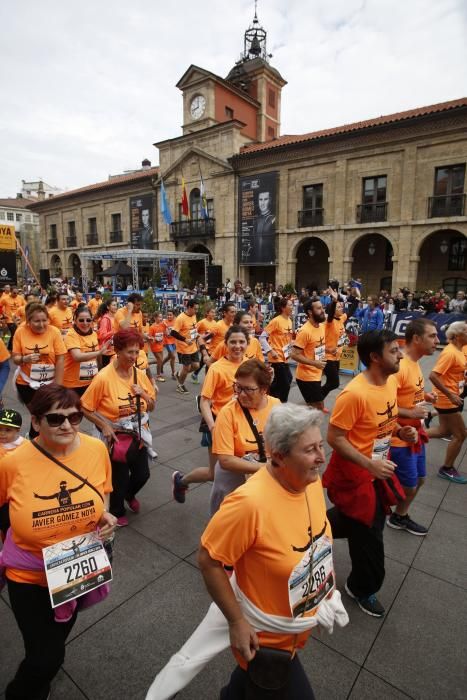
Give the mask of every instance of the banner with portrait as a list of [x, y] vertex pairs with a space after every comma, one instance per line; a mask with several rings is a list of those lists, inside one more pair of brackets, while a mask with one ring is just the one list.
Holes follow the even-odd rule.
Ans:
[[153, 194], [130, 197], [130, 243], [132, 248], [139, 249], [147, 249], [152, 250], [154, 246], [153, 219]]
[[16, 251], [6, 251], [0, 250], [0, 287], [2, 287], [6, 284], [13, 285], [17, 284]]
[[238, 211], [239, 228], [238, 233], [238, 259], [239, 265], [249, 266], [256, 265], [268, 265], [275, 264], [276, 260], [275, 240], [277, 207], [277, 172], [269, 172], [251, 176], [239, 178]]

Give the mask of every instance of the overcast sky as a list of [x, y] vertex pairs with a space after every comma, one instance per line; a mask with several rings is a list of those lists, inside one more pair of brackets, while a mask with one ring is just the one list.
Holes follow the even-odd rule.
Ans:
[[[31, 180], [41, 177], [49, 184], [68, 189], [107, 179], [108, 175], [138, 167], [144, 157], [158, 163], [158, 154], [152, 143], [181, 135], [182, 97], [175, 84], [192, 62], [225, 77], [243, 49], [243, 34], [253, 16], [254, 0], [54, 0], [1, 1], [0, 84], [2, 107], [0, 122], [0, 197], [16, 195], [22, 179]], [[288, 82], [282, 100], [282, 134], [302, 133], [465, 96], [467, 92], [467, 0], [259, 0], [258, 17], [268, 33], [268, 49], [273, 55], [271, 62]]]

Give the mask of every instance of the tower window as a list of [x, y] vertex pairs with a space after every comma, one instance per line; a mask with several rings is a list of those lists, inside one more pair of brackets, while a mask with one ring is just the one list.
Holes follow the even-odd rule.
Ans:
[[268, 96], [269, 107], [275, 108], [276, 106], [276, 94], [274, 90], [273, 89], [269, 89]]
[[275, 137], [275, 131], [274, 127], [269, 126], [268, 129], [268, 136], [270, 139], [274, 139]]
[[225, 114], [228, 120], [232, 120], [234, 117], [234, 110], [230, 107], [226, 106], [225, 109]]

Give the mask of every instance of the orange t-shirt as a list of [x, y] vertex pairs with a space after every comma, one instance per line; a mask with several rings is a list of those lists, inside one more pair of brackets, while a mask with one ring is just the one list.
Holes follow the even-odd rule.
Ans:
[[277, 354], [279, 358], [273, 358], [269, 353], [269, 359], [271, 363], [288, 362], [292, 346], [293, 332], [292, 318], [284, 318], [281, 314], [272, 319], [267, 325], [264, 330], [268, 335], [268, 342], [271, 347]]
[[70, 388], [76, 388], [88, 386], [98, 371], [97, 359], [86, 361], [75, 361], [69, 350], [76, 349], [83, 353], [90, 353], [100, 349], [96, 332], [84, 336], [77, 333], [73, 327], [64, 338], [64, 342], [67, 352], [65, 359], [64, 369], [63, 386]]
[[[97, 412], [111, 421], [117, 421], [121, 418], [136, 414], [136, 402], [133, 387], [133, 374], [126, 380], [119, 375], [112, 362], [98, 373], [82, 396], [82, 404], [85, 409], [93, 412]], [[154, 389], [144, 370], [136, 369], [138, 383], [154, 400], [155, 396]], [[148, 408], [146, 402], [141, 396], [141, 411], [145, 412]]]
[[[298, 333], [296, 338], [293, 342], [293, 346], [301, 350], [305, 358], [310, 360], [321, 361], [325, 360], [325, 323], [320, 323], [318, 327], [313, 326], [311, 322], [307, 321], [302, 327]], [[321, 379], [323, 370], [313, 366], [297, 363], [296, 378], [305, 381], [320, 381]]]
[[[210, 333], [215, 333], [217, 322], [214, 320], [208, 320], [206, 317], [197, 323], [197, 330], [199, 335], [202, 335]], [[208, 352], [210, 352], [213, 338], [210, 338], [204, 341], [203, 341], [205, 345]]]
[[[264, 358], [260, 343], [256, 337], [250, 336], [243, 360], [257, 359], [264, 363]], [[224, 341], [215, 348], [215, 350], [209, 354], [213, 360], [218, 360], [222, 357], [226, 357], [228, 353], [228, 349]]]
[[[400, 361], [400, 367], [398, 372], [394, 375], [397, 383], [397, 402], [399, 408], [412, 409], [417, 405], [424, 402], [424, 378], [419, 363], [406, 356]], [[405, 418], [399, 416], [398, 423], [403, 426], [408, 425], [420, 429], [421, 425], [421, 419]], [[408, 447], [409, 443], [402, 441], [394, 434], [391, 441], [391, 446], [398, 447]]]
[[[17, 329], [13, 339], [13, 353], [24, 355], [36, 353], [40, 353], [40, 362], [35, 364], [25, 363], [21, 365], [21, 371], [32, 379], [38, 381], [45, 379], [49, 380], [53, 378], [53, 371], [50, 367], [47, 369], [43, 369], [48, 365], [55, 365], [57, 356], [61, 355], [65, 355], [67, 351], [60, 332], [56, 327], [49, 325], [44, 334], [37, 334], [32, 332], [28, 325], [23, 325]], [[27, 383], [19, 373], [16, 382], [25, 386]], [[47, 373], [47, 378], [43, 373]]]
[[86, 302], [83, 297], [82, 301], [78, 301], [75, 297], [70, 303], [70, 307], [74, 314], [74, 312], [78, 306], [83, 305], [87, 306], [86, 305]]
[[[346, 338], [345, 323], [348, 315], [344, 314], [338, 319], [334, 319], [330, 322], [325, 322], [325, 345], [326, 349], [325, 360], [338, 361], [341, 357]], [[330, 351], [337, 348], [336, 354], [332, 354]]]
[[196, 315], [188, 316], [185, 312], [181, 312], [174, 321], [173, 325], [173, 329], [186, 338], [186, 342], [181, 341], [176, 338], [172, 338], [176, 345], [177, 352], [181, 354], [191, 354], [196, 353], [198, 349], [196, 341], [198, 334], [196, 327], [197, 323]]
[[231, 327], [222, 319], [215, 323], [211, 330], [214, 334], [210, 344], [209, 351], [211, 355], [221, 342], [222, 343], [228, 330]]
[[49, 318], [50, 324], [54, 326], [60, 330], [63, 336], [65, 335], [68, 329], [72, 327], [73, 323], [73, 319], [72, 310], [68, 307], [65, 309], [61, 309], [57, 306], [53, 306], [49, 311]]
[[164, 340], [167, 327], [165, 322], [151, 324], [149, 330], [149, 334], [153, 339], [150, 345], [150, 347], [153, 353], [162, 352], [164, 345]]
[[[95, 530], [103, 512], [104, 504], [95, 491], [57, 465], [37, 450], [29, 441], [25, 441], [21, 446], [0, 460], [0, 505], [8, 502], [13, 540], [19, 547], [40, 557], [43, 548], [72, 537]], [[104, 442], [79, 432], [80, 446], [70, 454], [60, 458], [63, 463], [92, 483], [102, 495], [112, 491], [111, 465], [107, 449]], [[14, 581], [46, 586], [45, 572], [7, 568], [7, 577]]]
[[[121, 325], [122, 321], [126, 321], [128, 315], [126, 306], [117, 310], [114, 319], [114, 323], [116, 330], [121, 330], [122, 326]], [[138, 312], [132, 312], [131, 316], [130, 327], [142, 332], [143, 324], [142, 312], [140, 311]]]
[[330, 423], [343, 430], [347, 431], [347, 439], [359, 452], [369, 458], [380, 459], [387, 458], [392, 434], [398, 422], [397, 395], [397, 382], [394, 374], [389, 376], [385, 385], [381, 386], [371, 385], [363, 372], [353, 379], [349, 383], [337, 397], [330, 419]]
[[1, 299], [1, 303], [3, 308], [3, 312], [6, 317], [6, 321], [11, 324], [15, 322], [15, 318], [18, 317], [18, 312], [20, 308], [25, 305], [24, 298], [18, 295], [16, 297], [12, 297], [10, 293], [7, 295], [3, 295]]
[[170, 333], [174, 326], [175, 320], [175, 319], [169, 322], [166, 318], [162, 322], [165, 328], [164, 342], [164, 346], [168, 345], [172, 345], [175, 344], [175, 339], [174, 337], [170, 335]]
[[94, 317], [99, 307], [102, 302], [102, 299], [100, 302], [93, 297], [93, 298], [89, 299], [87, 306], [92, 316]]
[[142, 370], [146, 370], [148, 367], [149, 363], [147, 354], [144, 349], [139, 349], [139, 353], [135, 363], [136, 368]]
[[[262, 467], [248, 481], [224, 498], [220, 508], [211, 519], [201, 538], [201, 543], [213, 559], [234, 567], [238, 586], [251, 602], [267, 614], [292, 618], [315, 615], [317, 606], [336, 587], [332, 561], [332, 540], [331, 529], [326, 516], [326, 508], [322, 485], [319, 479], [308, 486], [306, 492], [297, 494], [287, 491], [275, 480], [266, 467]], [[311, 632], [297, 634], [258, 632], [260, 645], [290, 650], [303, 647]], [[313, 540], [313, 567], [310, 572], [309, 558], [311, 539]], [[246, 662], [233, 650], [238, 662], [245, 669]], [[304, 593], [307, 589], [311, 591], [307, 602]]]
[[[259, 449], [255, 437], [238, 401], [234, 398], [222, 408], [217, 418], [213, 432], [213, 453], [220, 455], [234, 455], [241, 458], [247, 453], [258, 453]], [[280, 404], [279, 399], [266, 395], [267, 405], [261, 409], [249, 409], [256, 424], [258, 432], [262, 435], [265, 425], [273, 407]]]
[[10, 357], [10, 353], [7, 349], [2, 339], [0, 337], [0, 362], [4, 362], [4, 361], [9, 359]]
[[[464, 387], [466, 363], [466, 358], [463, 351], [458, 349], [453, 343], [448, 343], [441, 353], [432, 371], [441, 375], [441, 380], [447, 389], [457, 395], [461, 395]], [[457, 407], [440, 391], [438, 391], [438, 399], [435, 404], [435, 407], [445, 409]]]
[[233, 386], [235, 374], [241, 363], [235, 363], [230, 361], [226, 358], [221, 358], [212, 365], [206, 375], [201, 391], [201, 396], [211, 401], [211, 409], [213, 414], [217, 416], [222, 407], [228, 403], [234, 396]]

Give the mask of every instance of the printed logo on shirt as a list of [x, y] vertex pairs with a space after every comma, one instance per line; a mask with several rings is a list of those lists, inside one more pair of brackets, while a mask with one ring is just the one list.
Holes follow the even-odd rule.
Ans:
[[86, 485], [83, 483], [76, 487], [69, 488], [66, 481], [61, 481], [57, 492], [47, 495], [33, 493], [34, 498], [47, 501], [57, 501], [57, 506], [48, 509], [32, 512], [32, 517], [33, 521], [32, 526], [35, 530], [57, 527], [62, 528], [64, 523], [70, 522], [71, 526], [70, 531], [75, 530], [74, 522], [83, 518], [88, 518], [96, 512], [93, 500], [83, 502], [73, 503], [72, 495], [82, 489]]
[[119, 418], [126, 417], [135, 414], [137, 410], [136, 401], [136, 396], [128, 393], [126, 397], [117, 397], [119, 401], [125, 402], [118, 405]]
[[48, 345], [42, 346], [38, 346], [38, 344], [36, 344], [32, 347], [25, 346], [25, 349], [37, 354], [48, 355], [48, 351], [47, 353], [42, 353], [41, 351], [45, 349], [48, 349]]

